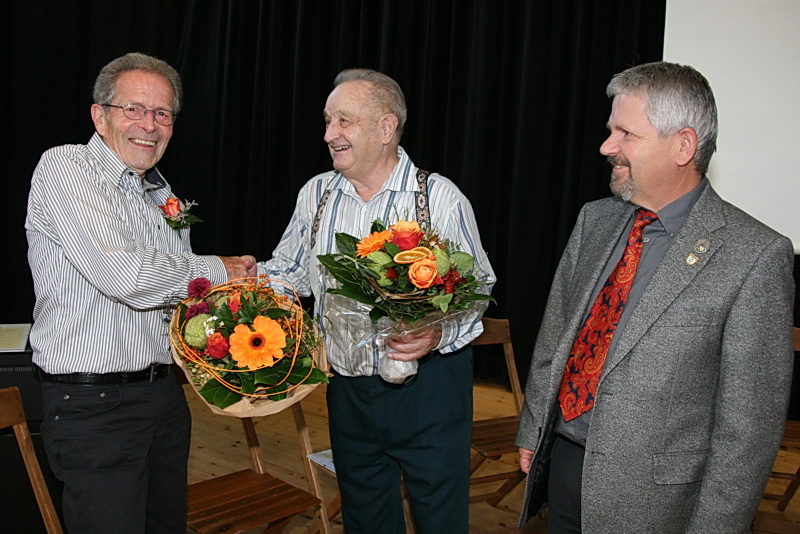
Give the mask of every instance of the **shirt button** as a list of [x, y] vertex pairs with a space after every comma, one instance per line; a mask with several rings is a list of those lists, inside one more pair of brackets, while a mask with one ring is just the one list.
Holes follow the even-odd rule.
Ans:
[[69, 400], [70, 396], [68, 395], [64, 395], [64, 400]]
[[104, 398], [106, 395], [105, 391], [104, 393], [103, 391], [100, 395], [101, 398]]

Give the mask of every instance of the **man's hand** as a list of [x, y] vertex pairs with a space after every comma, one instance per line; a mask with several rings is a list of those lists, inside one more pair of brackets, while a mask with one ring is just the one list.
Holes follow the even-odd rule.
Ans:
[[519, 459], [520, 469], [526, 474], [528, 474], [530, 469], [533, 457], [533, 451], [519, 447]]
[[236, 279], [247, 277], [255, 277], [257, 274], [256, 261], [254, 257], [250, 255], [245, 255], [243, 256], [235, 256], [231, 257], [219, 256], [225, 267], [229, 281]]
[[254, 256], [248, 255], [241, 256], [241, 261], [247, 272], [247, 277], [257, 277], [257, 271], [256, 260]]
[[390, 337], [387, 341], [387, 345], [392, 348], [395, 352], [390, 352], [386, 355], [391, 359], [403, 361], [412, 361], [420, 358], [431, 352], [439, 344], [441, 337], [441, 326], [436, 326], [401, 336]]

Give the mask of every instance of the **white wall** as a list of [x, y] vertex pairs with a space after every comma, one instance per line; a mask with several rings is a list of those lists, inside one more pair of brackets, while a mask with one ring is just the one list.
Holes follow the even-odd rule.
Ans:
[[800, 0], [667, 0], [664, 60], [692, 65], [705, 75], [712, 87], [718, 105], [720, 128], [717, 151], [712, 159], [708, 175], [711, 182], [721, 196], [792, 239], [796, 253], [800, 253]]

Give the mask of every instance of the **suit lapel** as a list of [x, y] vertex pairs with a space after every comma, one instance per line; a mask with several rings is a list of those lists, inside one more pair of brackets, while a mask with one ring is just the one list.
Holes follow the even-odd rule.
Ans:
[[667, 252], [629, 319], [613, 353], [607, 358], [603, 372], [603, 377], [623, 359], [664, 312], [691, 283], [709, 262], [723, 242], [722, 237], [716, 232], [725, 224], [723, 212], [723, 202], [709, 185], [695, 204], [674, 241]]

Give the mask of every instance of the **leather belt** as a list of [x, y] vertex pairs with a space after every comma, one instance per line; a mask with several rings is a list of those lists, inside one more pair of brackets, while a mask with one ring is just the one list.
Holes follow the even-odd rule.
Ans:
[[38, 373], [40, 380], [44, 382], [55, 383], [81, 385], [111, 385], [116, 384], [123, 385], [128, 383], [145, 381], [150, 382], [154, 382], [169, 375], [170, 373], [171, 364], [152, 363], [148, 368], [140, 371], [130, 372], [97, 373], [48, 374], [41, 370]]

